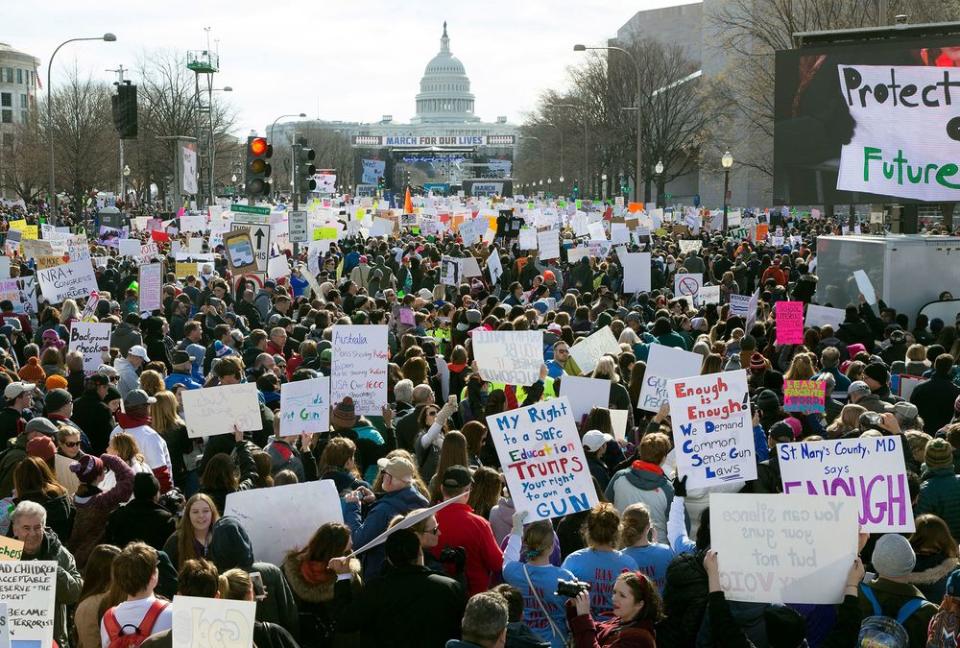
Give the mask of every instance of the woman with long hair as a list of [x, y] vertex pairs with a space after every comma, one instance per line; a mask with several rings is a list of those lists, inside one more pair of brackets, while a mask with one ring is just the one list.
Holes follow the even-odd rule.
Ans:
[[485, 519], [489, 519], [492, 508], [497, 504], [503, 487], [499, 471], [486, 467], [481, 467], [473, 471], [473, 479], [467, 503], [475, 513]]
[[76, 510], [67, 490], [57, 481], [54, 473], [44, 460], [36, 456], [26, 456], [16, 467], [13, 472], [13, 486], [17, 496], [13, 504], [23, 501], [33, 501], [43, 506], [47, 513], [46, 524], [63, 540], [69, 538], [73, 527]]
[[320, 479], [333, 479], [339, 493], [358, 490], [361, 486], [371, 488], [369, 484], [361, 478], [356, 462], [356, 444], [350, 439], [346, 437], [334, 437], [327, 442], [319, 459], [319, 469]]
[[150, 396], [154, 397], [159, 393], [166, 389], [163, 377], [160, 372], [150, 369], [141, 372], [140, 377], [140, 388]]
[[212, 538], [212, 525], [219, 519], [220, 514], [215, 503], [209, 496], [202, 493], [197, 493], [189, 498], [184, 506], [183, 514], [176, 532], [169, 537], [162, 550], [168, 555], [178, 571], [182, 568], [184, 563], [188, 560], [196, 558], [207, 558], [209, 545]]
[[661, 594], [663, 590], [667, 568], [674, 556], [674, 552], [668, 544], [659, 544], [655, 529], [653, 527], [649, 510], [643, 502], [637, 502], [626, 507], [621, 515], [620, 538], [620, 546], [624, 553], [635, 560], [640, 571], [651, 579]]
[[477, 419], [464, 424], [460, 431], [465, 437], [467, 444], [468, 464], [463, 464], [474, 469], [483, 465], [482, 458], [483, 449], [488, 437], [488, 431], [486, 425]]
[[859, 419], [860, 415], [867, 411], [864, 407], [854, 404], [847, 404], [843, 406], [840, 415], [826, 428], [826, 434], [828, 439], [842, 438], [853, 432], [858, 432], [859, 428]]
[[918, 588], [930, 602], [940, 602], [946, 593], [946, 582], [948, 577], [960, 564], [960, 550], [946, 523], [942, 518], [932, 514], [921, 514], [915, 518], [916, 531], [910, 536], [910, 543], [916, 555], [916, 562], [912, 572], [906, 581]]
[[720, 373], [723, 371], [724, 358], [720, 354], [714, 353], [709, 353], [704, 359], [701, 368], [701, 375], [706, 375]]
[[633, 413], [633, 405], [626, 387], [622, 384], [616, 361], [612, 356], [607, 355], [600, 358], [592, 374], [592, 378], [607, 378], [610, 382], [610, 388], [607, 406], [611, 409], [624, 410], [628, 412], [627, 428], [632, 430], [634, 426]]
[[[350, 554], [352, 546], [350, 530], [345, 524], [327, 523], [318, 528], [305, 547], [288, 553], [281, 564], [281, 568], [296, 601], [299, 614], [301, 645], [305, 648], [324, 648], [331, 646], [335, 628], [335, 620], [343, 606], [353, 598], [348, 590], [345, 594], [340, 588], [335, 588], [339, 574], [331, 566], [331, 561]], [[355, 591], [360, 585], [360, 562], [351, 558], [348, 562], [350, 579]]]
[[75, 638], [78, 648], [101, 648], [100, 621], [100, 605], [111, 586], [111, 573], [113, 561], [120, 552], [120, 548], [107, 544], [96, 545], [90, 553], [83, 574], [83, 585], [74, 615]]
[[449, 418], [456, 410], [455, 397], [451, 397], [453, 404], [449, 401], [441, 406], [435, 403], [429, 403], [422, 408], [418, 415], [417, 422], [418, 432], [414, 442], [415, 453], [421, 476], [429, 482], [437, 472], [439, 459], [446, 437], [449, 433], [451, 427]]
[[466, 379], [466, 391], [465, 398], [461, 401], [459, 410], [460, 416], [464, 426], [468, 423], [474, 421], [483, 421], [484, 410], [489, 394], [489, 383], [483, 380], [479, 373], [473, 371]]
[[[449, 467], [457, 465], [467, 466], [469, 461], [466, 436], [456, 430], [446, 434], [444, 442], [439, 451], [435, 464], [435, 468], [429, 481], [429, 496], [431, 503], [437, 503], [441, 501], [440, 482], [443, 474]], [[421, 468], [421, 475], [424, 474]]]
[[170, 454], [173, 470], [173, 479], [175, 486], [181, 490], [185, 497], [190, 497], [199, 490], [199, 478], [197, 474], [197, 465], [202, 455], [202, 439], [192, 439], [188, 436], [186, 424], [179, 414], [179, 403], [176, 395], [172, 391], [162, 390], [153, 395], [157, 401], [150, 406], [150, 410], [154, 428], [166, 442]]
[[225, 501], [228, 494], [239, 491], [249, 490], [255, 487], [259, 475], [249, 447], [243, 437], [243, 431], [235, 428], [235, 448], [234, 452], [236, 463], [231, 455], [224, 452], [217, 453], [207, 461], [200, 479], [200, 492], [205, 493], [213, 500], [219, 510], [225, 510]]
[[816, 373], [810, 353], [798, 353], [792, 359], [789, 367], [784, 375], [784, 380], [811, 380]]
[[655, 626], [662, 618], [663, 603], [657, 589], [646, 576], [638, 572], [627, 572], [619, 575], [613, 585], [612, 602], [612, 618], [598, 623], [596, 614], [591, 615], [590, 594], [582, 591], [574, 600], [573, 611], [568, 606], [568, 620], [576, 648], [602, 648], [624, 646], [639, 648], [655, 648], [657, 644]]
[[597, 618], [608, 616], [613, 609], [613, 600], [611, 594], [614, 585], [612, 577], [624, 571], [637, 571], [637, 565], [634, 560], [616, 548], [619, 536], [620, 516], [611, 503], [601, 503], [590, 510], [582, 531], [587, 547], [574, 552], [567, 556], [562, 565], [580, 580], [591, 584], [591, 596], [589, 600], [593, 616]]
[[[120, 458], [130, 467], [134, 474], [152, 472], [143, 455], [134, 437], [129, 434], [120, 431], [110, 439], [106, 453]], [[113, 488], [116, 482], [116, 477], [112, 472], [107, 474], [101, 486], [103, 490], [109, 490]]]
[[53, 375], [57, 375], [66, 378], [67, 374], [67, 370], [64, 361], [63, 354], [59, 348], [51, 346], [42, 350], [39, 361], [41, 367], [48, 377]]
[[556, 593], [558, 580], [570, 581], [575, 578], [572, 572], [549, 563], [554, 549], [555, 537], [553, 526], [549, 520], [541, 520], [523, 526], [527, 514], [520, 512], [513, 515], [512, 529], [504, 552], [503, 577], [505, 582], [521, 591], [526, 604], [523, 611], [523, 622], [538, 635], [541, 640], [550, 642], [552, 648], [565, 648], [568, 631], [565, 609], [566, 597]]

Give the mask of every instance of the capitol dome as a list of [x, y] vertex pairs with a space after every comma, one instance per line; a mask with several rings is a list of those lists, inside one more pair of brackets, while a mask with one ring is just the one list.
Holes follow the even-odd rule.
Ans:
[[470, 91], [470, 81], [466, 74], [463, 64], [450, 52], [446, 21], [444, 22], [440, 51], [427, 65], [420, 83], [420, 91], [416, 97], [416, 115], [412, 123], [475, 122], [480, 121], [479, 117], [474, 116], [474, 96]]

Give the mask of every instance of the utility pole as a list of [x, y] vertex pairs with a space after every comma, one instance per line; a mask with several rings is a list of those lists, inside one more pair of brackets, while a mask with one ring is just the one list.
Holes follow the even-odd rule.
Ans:
[[[125, 177], [123, 173], [124, 167], [124, 141], [122, 137], [119, 140], [119, 174], [120, 198], [125, 202]], [[108, 69], [104, 71], [116, 73], [119, 79], [113, 84], [118, 88], [125, 83], [124, 72], [129, 71], [129, 69], [120, 64], [117, 69]], [[127, 85], [131, 82], [126, 81]]]

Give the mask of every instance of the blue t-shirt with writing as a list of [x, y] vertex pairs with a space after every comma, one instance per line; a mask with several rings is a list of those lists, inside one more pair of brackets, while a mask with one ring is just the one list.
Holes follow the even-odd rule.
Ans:
[[[523, 621], [540, 637], [545, 641], [550, 641], [553, 648], [565, 648], [565, 642], [569, 632], [564, 608], [567, 597], [556, 595], [556, 585], [559, 578], [568, 581], [575, 577], [567, 570], [551, 565], [537, 566], [514, 561], [505, 563], [503, 570], [504, 581], [521, 591], [524, 601], [524, 612]], [[530, 589], [524, 571], [525, 566], [530, 579], [559, 634], [555, 634], [551, 625]]]
[[610, 616], [612, 612], [612, 596], [614, 583], [622, 572], [638, 570], [635, 560], [620, 551], [599, 551], [587, 548], [570, 553], [561, 566], [575, 575], [578, 580], [590, 583], [591, 587], [590, 594], [591, 610], [592, 616], [597, 619]]
[[674, 556], [674, 552], [668, 545], [660, 544], [651, 544], [644, 547], [630, 547], [623, 550], [625, 554], [634, 559], [638, 566], [637, 570], [649, 578], [662, 594], [663, 590], [667, 568]]

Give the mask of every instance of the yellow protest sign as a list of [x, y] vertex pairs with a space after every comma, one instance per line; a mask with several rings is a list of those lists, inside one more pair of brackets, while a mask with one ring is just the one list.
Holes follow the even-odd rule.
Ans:
[[175, 267], [175, 274], [178, 279], [183, 279], [190, 275], [198, 275], [198, 264], [195, 262], [176, 262]]
[[23, 542], [12, 538], [0, 537], [0, 561], [17, 561], [21, 559], [24, 546]]
[[38, 269], [46, 269], [56, 267], [65, 263], [65, 262], [62, 256], [38, 256], [36, 259]]
[[313, 240], [337, 240], [338, 236], [338, 229], [335, 227], [320, 227], [314, 229], [313, 236]]

